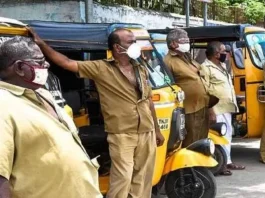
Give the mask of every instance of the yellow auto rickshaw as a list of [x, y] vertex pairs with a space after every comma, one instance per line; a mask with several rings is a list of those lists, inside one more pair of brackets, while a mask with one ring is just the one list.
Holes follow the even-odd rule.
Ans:
[[[158, 68], [156, 66], [160, 65], [159, 59], [155, 61], [149, 59], [149, 69], [158, 69], [160, 78], [155, 74], [150, 74], [150, 80], [153, 90], [153, 99], [155, 106], [159, 124], [161, 131], [165, 138], [165, 144], [161, 147], [157, 148], [157, 154], [153, 179], [153, 194], [156, 195], [165, 190], [168, 198], [202, 197], [207, 198], [216, 196], [216, 185], [215, 180], [212, 174], [206, 167], [214, 167], [217, 163], [212, 157], [214, 150], [214, 143], [209, 139], [205, 139], [198, 141], [183, 150], [181, 146], [182, 141], [185, 137], [185, 120], [183, 104], [184, 94], [179, 87], [177, 87], [166, 69], [162, 67]], [[69, 105], [68, 109], [70, 114], [72, 113], [74, 121], [79, 129], [79, 135], [84, 146], [91, 159], [98, 156], [98, 161], [100, 165], [99, 172], [99, 181], [102, 194], [106, 194], [108, 190], [108, 178], [111, 161], [108, 152], [108, 145], [106, 140], [107, 134], [104, 130], [104, 121], [100, 109], [100, 104], [98, 94], [94, 82], [88, 79], [80, 79], [74, 74], [58, 67], [51, 62], [50, 77], [46, 87], [54, 96], [62, 106]], [[133, 31], [137, 38], [137, 41], [142, 48], [144, 57], [151, 55], [155, 57], [156, 53], [151, 45], [149, 35], [145, 29], [140, 24], [93, 24], [63, 23], [32, 21], [24, 21], [28, 24], [52, 47], [73, 59], [80, 60], [93, 60], [105, 58], [111, 55], [108, 50], [107, 41], [108, 35], [115, 29], [120, 27], [127, 28]], [[0, 25], [0, 37], [11, 37], [15, 35], [20, 35], [27, 36], [27, 30], [16, 22], [10, 23], [2, 21], [4, 25]], [[147, 62], [147, 58], [138, 61]], [[59, 90], [61, 94], [53, 94]]]

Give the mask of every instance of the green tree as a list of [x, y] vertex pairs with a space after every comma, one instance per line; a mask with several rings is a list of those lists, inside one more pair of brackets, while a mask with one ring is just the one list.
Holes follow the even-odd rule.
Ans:
[[265, 5], [264, 0], [215, 0], [215, 2], [226, 6], [231, 6], [241, 8], [244, 10], [244, 14], [247, 19], [249, 23], [254, 24], [260, 21], [264, 20], [265, 14]]

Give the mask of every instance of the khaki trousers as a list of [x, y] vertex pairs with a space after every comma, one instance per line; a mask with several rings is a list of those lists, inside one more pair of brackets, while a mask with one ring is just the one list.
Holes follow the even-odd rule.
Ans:
[[107, 138], [109, 145], [109, 149], [110, 155], [112, 162], [110, 172], [110, 186], [109, 190], [107, 194], [107, 198], [151, 198], [152, 183], [152, 179], [154, 170], [156, 149], [156, 143], [155, 132], [150, 132], [146, 133], [141, 133], [119, 134], [113, 134], [109, 133]]
[[209, 125], [209, 117], [208, 108], [204, 108], [196, 112], [188, 114], [185, 115], [185, 128], [186, 126], [187, 133], [186, 137], [183, 142], [182, 147], [186, 147], [198, 140], [203, 139], [208, 137]]

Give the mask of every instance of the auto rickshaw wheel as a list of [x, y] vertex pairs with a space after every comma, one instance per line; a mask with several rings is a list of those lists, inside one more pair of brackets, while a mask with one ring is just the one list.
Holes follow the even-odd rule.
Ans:
[[218, 163], [218, 165], [214, 167], [210, 168], [209, 168], [211, 172], [215, 175], [217, 175], [222, 172], [225, 167], [227, 163], [227, 156], [224, 149], [221, 145], [216, 145], [215, 149], [214, 156], [213, 156]]
[[181, 169], [174, 171], [170, 173], [169, 174], [166, 180], [166, 186], [165, 184], [166, 191], [168, 198], [177, 198], [175, 197], [182, 198], [214, 198], [216, 195], [216, 183], [215, 179], [213, 175], [209, 169], [202, 167], [196, 167], [194, 168], [189, 168]]

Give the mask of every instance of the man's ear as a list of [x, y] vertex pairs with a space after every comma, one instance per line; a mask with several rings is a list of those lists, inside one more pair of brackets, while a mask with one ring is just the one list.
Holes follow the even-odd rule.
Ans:
[[171, 49], [175, 49], [179, 47], [178, 43], [176, 41], [172, 41], [170, 45]]
[[119, 44], [115, 43], [113, 46], [113, 50], [117, 52], [120, 52], [120, 48]]
[[18, 61], [14, 63], [13, 66], [10, 67], [13, 67], [14, 72], [18, 75], [22, 77], [23, 76], [25, 76], [25, 73], [23, 69], [23, 63]]

